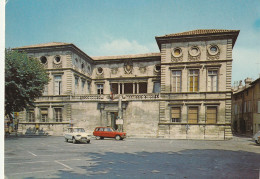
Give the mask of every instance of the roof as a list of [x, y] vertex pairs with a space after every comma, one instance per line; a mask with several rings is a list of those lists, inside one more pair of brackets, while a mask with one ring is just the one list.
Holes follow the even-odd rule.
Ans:
[[159, 53], [146, 53], [144, 54], [135, 54], [127, 55], [111, 56], [101, 56], [91, 57], [92, 59], [97, 60], [111, 60], [122, 59], [137, 58], [153, 57], [158, 57], [162, 55]]
[[39, 50], [40, 48], [47, 49], [51, 47], [56, 47], [63, 48], [70, 47], [77, 51], [78, 52], [92, 61], [94, 60], [90, 58], [92, 57], [90, 57], [80, 49], [72, 43], [56, 42], [48, 42], [50, 43], [45, 43], [33, 45], [25, 46], [14, 48], [12, 49], [17, 50], [29, 51], [32, 50]]
[[189, 36], [197, 35], [212, 34], [226, 33], [235, 32], [239, 32], [239, 30], [233, 30], [217, 29], [198, 29], [196, 30], [189, 31], [178, 33], [169, 34], [162, 36], [156, 36], [159, 37], [174, 37]]
[[252, 87], [257, 83], [260, 81], [260, 77], [258, 78], [249, 84], [249, 86], [246, 86], [246, 85], [241, 88], [240, 88], [235, 91], [233, 91], [233, 94], [237, 94], [246, 90]]
[[260, 77], [258, 78], [252, 82], [251, 81], [250, 85], [254, 85], [258, 82], [260, 81]]
[[50, 43], [45, 43], [33, 45], [25, 46], [14, 48], [15, 49], [20, 49], [33, 48], [48, 47], [54, 46], [58, 46], [71, 45], [71, 43], [56, 42], [48, 42]]
[[232, 42], [232, 47], [233, 47], [236, 41], [238, 35], [240, 31], [238, 30], [233, 30], [215, 29], [198, 29], [196, 30], [189, 31], [178, 33], [169, 34], [162, 36], [156, 36], [155, 38], [157, 42], [159, 48], [161, 51], [161, 44], [176, 41], [190, 41], [192, 37], [193, 38], [197, 40], [199, 39], [197, 38], [210, 38], [210, 40], [213, 36], [213, 35], [218, 38], [220, 37], [223, 38], [225, 34], [226, 35], [227, 35], [233, 39]]

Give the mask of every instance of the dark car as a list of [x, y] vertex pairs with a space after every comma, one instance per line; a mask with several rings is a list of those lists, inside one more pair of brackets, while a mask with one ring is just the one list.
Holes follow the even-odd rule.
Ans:
[[93, 133], [94, 136], [96, 136], [96, 139], [112, 138], [115, 138], [117, 140], [124, 140], [122, 139], [126, 138], [126, 133], [124, 132], [119, 132], [114, 130], [113, 128], [109, 127], [96, 127]]

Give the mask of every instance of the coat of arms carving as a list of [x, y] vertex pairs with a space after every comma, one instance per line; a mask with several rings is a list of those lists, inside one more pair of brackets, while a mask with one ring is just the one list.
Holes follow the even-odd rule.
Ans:
[[127, 60], [124, 64], [124, 68], [125, 74], [132, 74], [133, 66], [133, 64], [132, 60]]

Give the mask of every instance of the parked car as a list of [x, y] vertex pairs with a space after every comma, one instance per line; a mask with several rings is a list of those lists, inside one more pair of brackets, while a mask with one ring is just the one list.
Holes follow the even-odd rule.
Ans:
[[65, 140], [67, 143], [71, 139], [74, 144], [79, 142], [86, 143], [90, 143], [90, 140], [91, 136], [88, 132], [87, 134], [84, 129], [79, 127], [70, 127], [66, 130], [68, 131], [64, 134]]
[[260, 144], [260, 131], [258, 131], [253, 137], [253, 141], [257, 144]]
[[114, 130], [113, 128], [109, 127], [96, 127], [93, 133], [94, 136], [96, 136], [96, 139], [112, 138], [115, 138], [117, 140], [124, 140], [122, 139], [126, 138], [126, 133], [124, 132], [119, 132]]

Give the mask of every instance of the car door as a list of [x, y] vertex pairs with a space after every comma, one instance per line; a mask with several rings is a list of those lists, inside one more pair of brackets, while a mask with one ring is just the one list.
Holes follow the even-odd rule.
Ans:
[[65, 133], [65, 138], [71, 140], [72, 138], [72, 134], [71, 136], [72, 131], [73, 130], [69, 128], [67, 131], [66, 135]]
[[94, 132], [94, 136], [101, 136], [99, 137], [103, 136], [103, 128], [96, 128], [96, 130]]
[[114, 133], [111, 128], [105, 128], [105, 133], [106, 137], [112, 138], [116, 137], [114, 135]]

